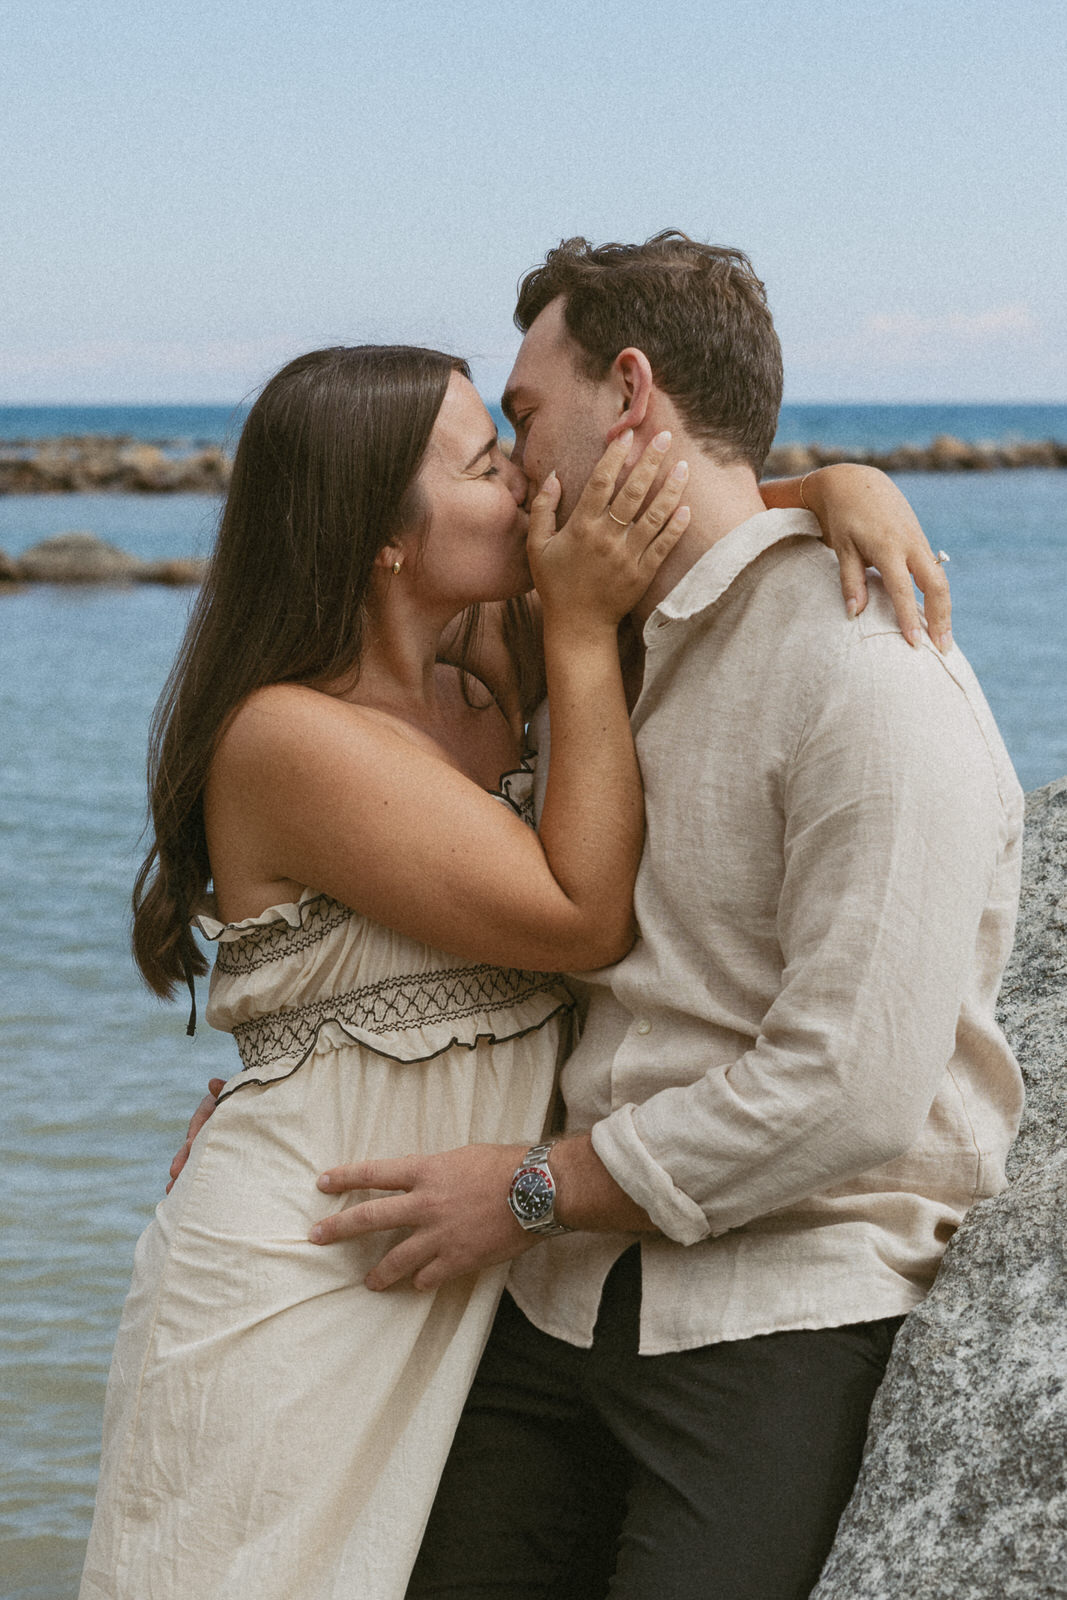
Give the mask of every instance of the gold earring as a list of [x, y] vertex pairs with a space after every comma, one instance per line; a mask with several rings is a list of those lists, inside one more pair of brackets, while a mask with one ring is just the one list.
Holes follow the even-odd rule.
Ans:
[[392, 566], [392, 571], [394, 575], [399, 574], [402, 564], [400, 560], [395, 560]]

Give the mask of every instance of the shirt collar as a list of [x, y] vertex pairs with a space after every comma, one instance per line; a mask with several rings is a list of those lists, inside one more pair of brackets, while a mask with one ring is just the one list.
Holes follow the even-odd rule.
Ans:
[[821, 528], [814, 515], [802, 509], [775, 509], [756, 514], [719, 539], [682, 577], [653, 611], [645, 627], [654, 626], [660, 621], [680, 620], [694, 616], [714, 603], [749, 565], [776, 543], [798, 536], [821, 538]]

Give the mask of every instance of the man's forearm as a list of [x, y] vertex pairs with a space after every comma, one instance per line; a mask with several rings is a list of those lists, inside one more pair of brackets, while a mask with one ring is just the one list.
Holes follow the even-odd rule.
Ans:
[[596, 1153], [589, 1132], [560, 1139], [553, 1147], [549, 1159], [557, 1191], [555, 1214], [567, 1227], [596, 1231], [657, 1232], [649, 1216], [617, 1183]]

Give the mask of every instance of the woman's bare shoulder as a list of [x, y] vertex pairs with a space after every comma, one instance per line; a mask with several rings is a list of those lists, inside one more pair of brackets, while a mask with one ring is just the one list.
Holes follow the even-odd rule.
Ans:
[[339, 753], [373, 755], [376, 748], [401, 749], [407, 741], [398, 720], [381, 711], [302, 684], [282, 683], [255, 689], [237, 708], [219, 739], [214, 766], [226, 770], [241, 769], [250, 775], [266, 765], [276, 774], [292, 761], [302, 762], [312, 754], [318, 764]]

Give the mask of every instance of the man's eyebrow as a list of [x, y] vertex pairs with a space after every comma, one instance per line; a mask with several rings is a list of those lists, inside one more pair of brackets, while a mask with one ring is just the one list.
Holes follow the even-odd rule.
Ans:
[[498, 435], [495, 430], [492, 436], [487, 443], [480, 448], [466, 465], [463, 469], [464, 472], [468, 471], [481, 459], [495, 448], [498, 442]]
[[515, 409], [518, 399], [524, 392], [520, 385], [515, 385], [508, 388], [503, 395], [500, 403], [501, 409], [508, 420], [514, 425], [514, 417]]

